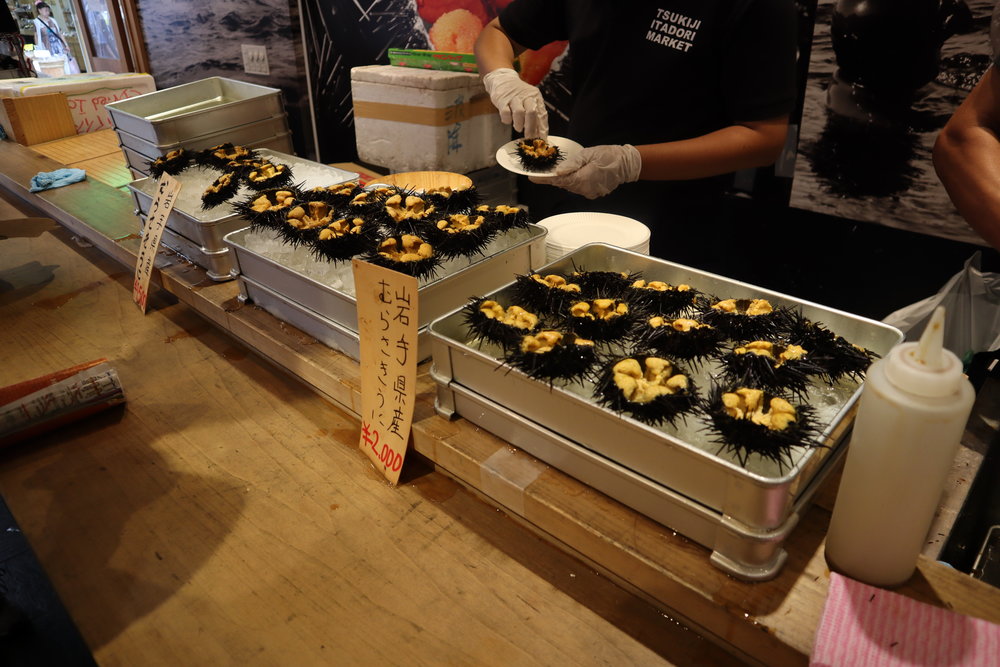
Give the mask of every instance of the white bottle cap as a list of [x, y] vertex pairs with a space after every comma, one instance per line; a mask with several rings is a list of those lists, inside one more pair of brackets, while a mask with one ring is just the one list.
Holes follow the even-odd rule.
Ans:
[[944, 308], [939, 306], [934, 312], [918, 343], [905, 343], [892, 349], [886, 360], [885, 372], [888, 380], [901, 390], [924, 397], [941, 397], [953, 394], [957, 391], [963, 378], [962, 363], [956, 355], [943, 347], [944, 317]]

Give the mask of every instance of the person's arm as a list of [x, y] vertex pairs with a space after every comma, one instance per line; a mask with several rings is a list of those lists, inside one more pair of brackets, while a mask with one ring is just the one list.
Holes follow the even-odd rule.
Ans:
[[533, 182], [560, 187], [591, 199], [607, 195], [622, 184], [641, 180], [654, 181], [699, 179], [729, 173], [737, 170], [773, 164], [782, 151], [788, 126], [787, 116], [768, 120], [738, 123], [704, 135], [684, 140], [636, 146], [629, 145], [602, 145], [585, 148], [556, 167], [554, 176], [542, 179], [529, 177]]
[[485, 88], [504, 123], [513, 125], [515, 131], [523, 131], [526, 138], [537, 138], [546, 139], [548, 135], [547, 111], [541, 93], [538, 88], [523, 81], [513, 68], [514, 58], [526, 49], [509, 37], [500, 24], [499, 19], [493, 19], [481, 32], [474, 47], [478, 68]]
[[1000, 76], [992, 66], [955, 112], [937, 138], [933, 153], [934, 167], [955, 206], [971, 227], [986, 241], [1000, 251], [1000, 125]]
[[497, 69], [506, 68], [513, 69], [514, 59], [526, 49], [509, 37], [500, 24], [498, 18], [494, 18], [484, 27], [475, 44], [474, 51], [479, 71], [481, 77]]
[[678, 141], [637, 146], [642, 162], [639, 178], [643, 180], [684, 180], [710, 177], [743, 169], [766, 166], [776, 161], [784, 147], [788, 128], [788, 118], [784, 116], [768, 120], [740, 123], [694, 138]]

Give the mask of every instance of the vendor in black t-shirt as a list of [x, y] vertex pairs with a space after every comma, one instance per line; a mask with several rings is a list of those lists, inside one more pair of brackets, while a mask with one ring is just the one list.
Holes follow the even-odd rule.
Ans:
[[796, 45], [795, 10], [791, 0], [659, 0], [655, 2], [613, 2], [601, 0], [514, 0], [482, 32], [474, 49], [484, 83], [503, 120], [528, 137], [548, 137], [547, 111], [539, 89], [522, 81], [512, 68], [514, 57], [527, 48], [537, 49], [554, 40], [570, 40], [572, 100], [568, 137], [587, 147], [577, 159], [562, 162], [555, 177], [537, 180], [573, 192], [544, 213], [584, 210], [618, 213], [641, 220], [652, 228], [651, 254], [680, 261], [675, 250], [697, 236], [699, 244], [711, 240], [712, 211], [734, 171], [774, 163], [785, 143], [789, 115], [795, 102], [794, 71]]

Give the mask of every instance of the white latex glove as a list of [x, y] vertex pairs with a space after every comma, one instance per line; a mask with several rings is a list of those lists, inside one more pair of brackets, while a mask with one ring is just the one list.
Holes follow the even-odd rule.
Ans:
[[524, 134], [525, 138], [548, 139], [548, 127], [547, 112], [543, 98], [538, 88], [523, 81], [514, 69], [502, 68], [488, 73], [483, 78], [483, 84], [494, 105], [499, 111], [502, 122], [513, 125], [515, 130]]
[[552, 177], [544, 178], [529, 178], [532, 182], [557, 186], [590, 199], [594, 199], [606, 195], [624, 183], [638, 181], [641, 169], [641, 156], [637, 148], [629, 144], [623, 145], [602, 145], [585, 148], [577, 154], [567, 158], [558, 165]]

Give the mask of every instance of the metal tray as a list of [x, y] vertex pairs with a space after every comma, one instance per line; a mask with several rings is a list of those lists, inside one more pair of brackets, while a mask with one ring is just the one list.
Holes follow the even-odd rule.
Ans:
[[[460, 385], [451, 382], [450, 389], [455, 409], [469, 421], [635, 510], [712, 550], [710, 561], [718, 568], [740, 579], [751, 581], [765, 581], [777, 575], [788, 557], [782, 545], [806, 510], [820, 482], [841, 457], [842, 447], [825, 461], [823, 471], [794, 500], [783, 523], [767, 531], [754, 530], [584, 447]], [[430, 375], [441, 385], [448, 385], [447, 380], [436, 376], [433, 367]]]
[[[262, 143], [270, 143], [275, 137], [288, 134], [289, 130], [286, 115], [280, 115], [256, 122], [229, 128], [213, 133], [169, 143], [154, 143], [120, 129], [116, 130], [120, 145], [146, 157], [147, 161], [162, 156], [173, 150], [181, 148], [194, 151], [206, 149], [226, 142], [249, 147], [256, 147]], [[267, 147], [287, 153], [293, 152], [289, 149], [272, 146]]]
[[[358, 331], [356, 299], [353, 292], [353, 278], [349, 263], [340, 263], [343, 287], [335, 288], [325, 279], [317, 279], [291, 266], [316, 265], [306, 248], [291, 249], [276, 243], [285, 250], [283, 255], [252, 249], [270, 236], [263, 233], [254, 233], [247, 228], [228, 233], [224, 239], [236, 254], [238, 269], [241, 274], [327, 319], [353, 331]], [[419, 281], [419, 304], [418, 327], [425, 327], [434, 319], [465, 303], [470, 294], [494, 289], [508, 281], [517, 273], [523, 273], [542, 263], [545, 253], [545, 230], [533, 224], [524, 230], [515, 230], [491, 242], [483, 257], [477, 257], [473, 263], [457, 262], [445, 265], [437, 278]]]
[[[133, 174], [134, 178], [138, 179], [149, 176], [149, 164], [157, 156], [149, 156], [130, 147], [122, 144], [121, 148], [127, 164]], [[288, 154], [293, 150], [293, 146], [290, 131], [281, 134], [267, 137], [257, 141], [253, 141], [241, 144], [247, 147], [258, 149], [265, 149], [284, 154]], [[125, 133], [118, 133], [120, 138]], [[212, 142], [211, 146], [218, 145]]]
[[[205, 269], [207, 276], [214, 281], [221, 282], [233, 280], [237, 276], [237, 272], [232, 254], [228, 248], [220, 250], [210, 250], [202, 247], [197, 243], [165, 227], [161, 239], [161, 245], [172, 250], [185, 259]], [[144, 233], [144, 229], [140, 229], [140, 236]]]
[[284, 113], [281, 90], [221, 77], [211, 77], [107, 104], [106, 107], [116, 128], [155, 144], [171, 144], [214, 133], [238, 126], [263, 120]]
[[[439, 382], [437, 404], [442, 414], [461, 414], [456, 405], [453, 388], [457, 385], [473, 391], [543, 427], [746, 526], [750, 531], [771, 531], [787, 522], [797, 498], [841, 446], [837, 438], [860, 392], [856, 382], [844, 381], [831, 391], [809, 396], [823, 423], [822, 436], [828, 447], [797, 451], [793, 465], [784, 468], [751, 458], [748, 470], [713, 443], [696, 418], [677, 425], [654, 428], [596, 405], [591, 396], [592, 387], [570, 384], [550, 386], [503, 365], [494, 349], [471, 344], [460, 308], [431, 324], [434, 366]], [[854, 343], [883, 354], [902, 339], [902, 334], [893, 327], [733, 280], [603, 244], [589, 244], [540, 270], [545, 272], [564, 273], [579, 269], [611, 271], [641, 271], [647, 280], [662, 280], [675, 284], [686, 283], [702, 291], [724, 297], [763, 297], [778, 305], [792, 306]], [[706, 364], [696, 381], [705, 390], [712, 367]], [[489, 295], [507, 301], [511, 284]], [[488, 295], [471, 292], [467, 297]]]
[[[278, 294], [244, 275], [237, 278], [240, 289], [240, 300], [245, 303], [253, 303], [281, 320], [294, 326], [326, 345], [343, 353], [354, 360], [360, 360], [360, 337], [358, 332], [350, 330], [300, 305], [288, 298]], [[422, 362], [431, 356], [431, 341], [427, 327], [423, 327], [418, 330], [418, 342], [417, 346], [418, 362]]]
[[[167, 228], [186, 237], [208, 251], [220, 251], [229, 249], [223, 238], [226, 234], [246, 226], [247, 222], [226, 203], [205, 211], [201, 209], [201, 194], [219, 174], [217, 170], [201, 167], [192, 167], [175, 176], [183, 184], [178, 200], [167, 221]], [[267, 149], [258, 149], [259, 153], [270, 160], [288, 165], [292, 170], [297, 183], [305, 183], [306, 187], [329, 185], [357, 179], [358, 174]], [[142, 219], [146, 216], [154, 198], [157, 183], [156, 179], [147, 177], [132, 182], [128, 186], [136, 203], [137, 213]], [[235, 198], [243, 198], [249, 191], [242, 187]]]

